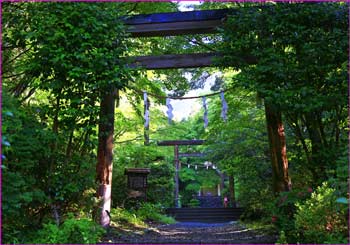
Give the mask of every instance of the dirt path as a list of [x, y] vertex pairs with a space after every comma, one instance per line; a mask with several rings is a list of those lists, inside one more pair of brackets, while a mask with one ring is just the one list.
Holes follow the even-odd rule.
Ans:
[[236, 223], [207, 224], [187, 222], [182, 222], [170, 225], [162, 225], [139, 231], [108, 236], [104, 242], [114, 243], [118, 244], [122, 243], [143, 244], [154, 244], [156, 243], [161, 244], [174, 243], [179, 244], [183, 243], [192, 244], [239, 244], [245, 243], [246, 244], [258, 244], [275, 243], [276, 237], [272, 235], [267, 235], [260, 231], [248, 229]]

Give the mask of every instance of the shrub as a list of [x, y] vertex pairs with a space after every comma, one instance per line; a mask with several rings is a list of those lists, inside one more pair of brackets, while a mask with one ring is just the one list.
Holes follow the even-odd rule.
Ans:
[[286, 244], [288, 243], [287, 240], [285, 232], [282, 230], [279, 235], [279, 237], [277, 241], [276, 240], [276, 244]]
[[199, 207], [200, 205], [200, 201], [197, 199], [191, 199], [189, 203], [189, 207]]
[[50, 223], [44, 225], [44, 228], [38, 231], [37, 236], [33, 243], [52, 243], [65, 244], [72, 243], [76, 244], [79, 243], [90, 244], [94, 244], [98, 242], [101, 237], [105, 232], [105, 230], [97, 224], [91, 220], [87, 218], [81, 218], [77, 219], [71, 216], [62, 224], [63, 225], [58, 226], [54, 224]]
[[111, 210], [111, 212], [112, 222], [116, 224], [131, 224], [137, 226], [145, 226], [144, 222], [142, 221], [140, 217], [136, 217], [138, 216], [132, 211], [129, 211], [125, 209], [119, 208], [115, 208]]
[[284, 241], [291, 243], [296, 243], [298, 240], [298, 235], [295, 229], [295, 223], [294, 216], [296, 212], [296, 203], [307, 199], [310, 195], [311, 187], [306, 187], [303, 189], [295, 189], [288, 192], [281, 192], [279, 196], [273, 200], [275, 201], [265, 204], [270, 213], [269, 221], [276, 226], [280, 234], [279, 243], [284, 243]]
[[311, 196], [312, 197], [302, 203], [296, 203], [297, 210], [295, 217], [295, 226], [300, 235], [300, 242], [307, 243], [340, 243], [344, 242], [347, 243], [346, 239], [347, 233], [346, 210], [346, 206], [336, 202], [337, 198], [335, 194], [335, 189], [329, 187], [327, 183], [323, 183]]
[[144, 220], [156, 221], [157, 222], [164, 223], [168, 224], [175, 223], [175, 220], [171, 217], [164, 215], [164, 212], [161, 206], [162, 205], [157, 204], [145, 203], [141, 206], [141, 208], [137, 210], [137, 216]]

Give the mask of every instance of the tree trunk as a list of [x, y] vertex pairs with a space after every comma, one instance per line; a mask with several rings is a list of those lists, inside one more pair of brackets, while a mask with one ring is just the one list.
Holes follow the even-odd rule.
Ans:
[[288, 173], [288, 162], [286, 150], [286, 142], [283, 123], [282, 122], [282, 116], [280, 111], [276, 108], [265, 101], [265, 111], [270, 151], [272, 167], [272, 172], [273, 190], [275, 194], [284, 191], [289, 191], [291, 187], [290, 179]]
[[326, 146], [323, 140], [322, 136], [320, 123], [317, 117], [317, 113], [310, 112], [305, 114], [305, 123], [311, 142], [311, 155], [312, 163], [311, 170], [313, 177], [314, 183], [319, 184], [326, 178], [326, 167], [327, 161], [322, 154], [322, 153]]
[[98, 198], [101, 200], [100, 211], [100, 219], [99, 221], [102, 226], [105, 227], [109, 226], [110, 222], [111, 194], [112, 175], [113, 165], [113, 145], [114, 123], [115, 101], [114, 97], [115, 93], [114, 89], [110, 89], [106, 94], [104, 94], [101, 100], [100, 111], [99, 131], [98, 136], [98, 149], [97, 156], [98, 160], [97, 167], [97, 179], [99, 186], [97, 193]]

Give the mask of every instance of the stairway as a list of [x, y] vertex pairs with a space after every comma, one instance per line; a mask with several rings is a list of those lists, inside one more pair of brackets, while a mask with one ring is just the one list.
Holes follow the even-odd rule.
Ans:
[[196, 222], [213, 223], [217, 223], [233, 221], [238, 220], [243, 211], [243, 208], [170, 208], [166, 210], [167, 214], [175, 218], [175, 220], [185, 222]]
[[221, 196], [197, 196], [195, 197], [199, 202], [199, 207], [204, 208], [221, 208], [223, 207], [223, 203], [222, 198]]

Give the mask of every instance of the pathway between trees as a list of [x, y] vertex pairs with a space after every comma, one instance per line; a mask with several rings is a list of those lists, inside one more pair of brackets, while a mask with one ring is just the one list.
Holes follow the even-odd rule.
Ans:
[[257, 244], [276, 243], [276, 236], [267, 233], [260, 230], [253, 230], [233, 222], [216, 224], [209, 224], [189, 222], [180, 222], [172, 225], [162, 225], [154, 226], [151, 228], [126, 233], [116, 234], [110, 233], [102, 243], [130, 243], [139, 244], [145, 243], [152, 244], [159, 243], [157, 244], [177, 243], [216, 244], [229, 244], [227, 243], [236, 244]]

